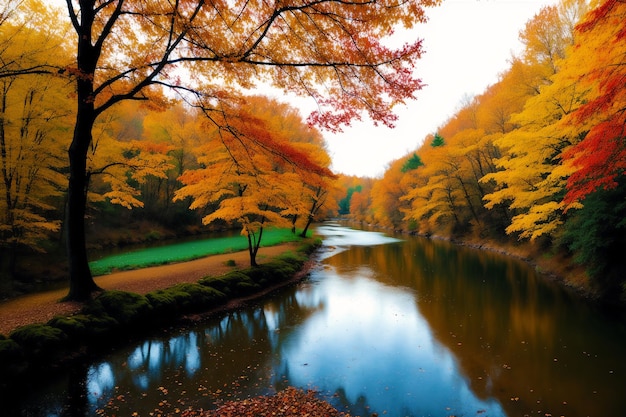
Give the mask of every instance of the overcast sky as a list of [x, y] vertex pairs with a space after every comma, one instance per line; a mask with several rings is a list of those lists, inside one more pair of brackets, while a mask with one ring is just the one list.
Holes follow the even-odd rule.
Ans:
[[426, 52], [417, 66], [417, 74], [427, 86], [417, 94], [418, 99], [397, 111], [400, 117], [395, 129], [376, 127], [368, 123], [362, 123], [338, 135], [324, 132], [333, 162], [333, 169], [337, 172], [360, 176], [381, 176], [388, 163], [416, 149], [427, 134], [433, 133], [453, 115], [465, 97], [481, 94], [487, 87], [498, 80], [498, 75], [507, 69], [512, 55], [518, 55], [523, 50], [518, 35], [525, 25], [543, 6], [559, 4], [558, 0], [443, 0], [443, 5], [428, 10], [429, 22], [417, 31], [423, 39]]
[[[373, 177], [382, 175], [390, 161], [399, 158], [416, 149], [428, 133], [434, 133], [453, 114], [465, 97], [481, 94], [487, 86], [496, 82], [499, 74], [508, 68], [511, 56], [519, 54], [523, 48], [517, 37], [526, 24], [543, 6], [557, 4], [560, 0], [443, 0], [442, 6], [426, 9], [430, 21], [415, 30], [415, 36], [423, 38], [425, 53], [417, 64], [417, 75], [427, 86], [417, 93], [417, 99], [395, 110], [400, 117], [394, 130], [382, 126], [376, 127], [366, 121], [354, 124], [342, 134], [324, 133], [333, 162], [333, 170], [344, 174]], [[296, 100], [293, 104], [301, 107], [305, 116], [312, 104]], [[64, 8], [65, 1], [53, 0]]]

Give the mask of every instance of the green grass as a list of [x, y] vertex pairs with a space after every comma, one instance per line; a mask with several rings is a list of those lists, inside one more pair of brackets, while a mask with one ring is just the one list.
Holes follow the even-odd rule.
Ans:
[[[247, 250], [248, 246], [247, 237], [239, 235], [230, 237], [211, 238], [197, 241], [174, 244], [165, 246], [145, 249], [114, 255], [95, 261], [90, 262], [90, 267], [93, 275], [101, 275], [109, 273], [115, 270], [128, 270], [191, 260], [206, 256]], [[300, 240], [299, 236], [292, 234], [290, 229], [268, 229], [263, 232], [261, 247]]]

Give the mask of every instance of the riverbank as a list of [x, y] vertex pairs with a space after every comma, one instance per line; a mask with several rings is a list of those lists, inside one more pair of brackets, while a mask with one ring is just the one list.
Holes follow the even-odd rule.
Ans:
[[[134, 270], [123, 271], [101, 276], [95, 278], [97, 285], [106, 290], [116, 290], [132, 292], [143, 295], [153, 291], [184, 283], [194, 283], [207, 276], [219, 276], [229, 272], [245, 268], [249, 265], [249, 255], [247, 251], [241, 251], [225, 254], [213, 255], [191, 261], [164, 265]], [[0, 303], [0, 334], [7, 335], [18, 327], [35, 323], [44, 323], [56, 316], [75, 314], [83, 307], [82, 303], [60, 301], [67, 293], [67, 287], [56, 290], [29, 294]], [[257, 259], [258, 263], [263, 264], [268, 262], [280, 255], [298, 250], [298, 243], [293, 242], [261, 248]]]
[[[148, 331], [175, 325], [184, 321], [199, 320], [208, 315], [236, 308], [242, 303], [261, 297], [281, 287], [298, 281], [306, 276], [309, 256], [319, 245], [320, 241], [307, 241], [298, 245], [293, 243], [267, 248], [259, 255], [259, 267], [243, 268], [241, 256], [247, 257], [247, 253], [212, 256], [202, 260], [158, 267], [148, 270], [128, 271], [103, 277], [107, 283], [97, 282], [105, 288], [115, 285], [114, 289], [109, 289], [83, 305], [58, 301], [63, 292], [28, 296], [0, 305], [1, 323], [9, 330], [8, 337], [0, 335], [0, 387], [16, 386], [18, 380], [26, 381], [34, 373], [50, 372], [104, 350], [111, 346], [130, 340]], [[121, 291], [120, 288], [133, 289], [138, 292]], [[225, 268], [229, 271], [220, 274]]]
[[[0, 304], [0, 327], [11, 336], [8, 340], [0, 334], [0, 382], [4, 396], [13, 390], [21, 391], [21, 382], [28, 383], [30, 376], [51, 373], [62, 366], [86, 360], [94, 351], [101, 352], [121, 339], [129, 340], [153, 328], [163, 327], [166, 323], [173, 327], [199, 321], [216, 314], [236, 309], [246, 303], [264, 296], [280, 288], [300, 281], [306, 277], [313, 262], [308, 258], [321, 243], [308, 241], [305, 245], [290, 243], [264, 248], [258, 258], [259, 268], [241, 268], [249, 259], [246, 251], [206, 257], [198, 260], [133, 271], [127, 271], [99, 277], [98, 284], [107, 290], [85, 305], [59, 302], [66, 289], [28, 296]], [[190, 407], [185, 410], [175, 410], [187, 416], [222, 417], [245, 415], [272, 416], [278, 411], [286, 417], [295, 417], [300, 415], [350, 417], [317, 397], [315, 392], [289, 387], [274, 394], [224, 403], [217, 410], [207, 411]], [[102, 325], [97, 335], [90, 331], [85, 333], [87, 322], [75, 327], [76, 319], [92, 316], [91, 324]], [[29, 337], [19, 336], [23, 329], [36, 329]], [[148, 300], [150, 317], [146, 315], [146, 300]], [[53, 339], [64, 342], [62, 349]], [[78, 341], [76, 332], [83, 333]]]

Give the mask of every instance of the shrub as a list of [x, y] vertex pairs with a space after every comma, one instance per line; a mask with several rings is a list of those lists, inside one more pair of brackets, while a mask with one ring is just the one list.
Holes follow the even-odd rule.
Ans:
[[249, 279], [247, 275], [240, 271], [233, 271], [219, 277], [207, 277], [202, 279], [198, 281], [199, 284], [208, 287], [210, 287], [230, 297], [235, 296], [235, 290], [238, 283], [245, 280]]
[[45, 324], [37, 323], [23, 326], [15, 330], [10, 334], [10, 338], [26, 350], [27, 353], [37, 356], [43, 353], [54, 353], [63, 346], [68, 337], [61, 329]]
[[25, 359], [24, 351], [18, 343], [11, 339], [7, 339], [5, 337], [0, 340], [0, 383], [4, 383], [8, 382], [12, 376], [18, 374], [26, 369], [28, 365]]
[[153, 313], [157, 316], [162, 317], [166, 317], [176, 312], [178, 308], [179, 304], [183, 302], [180, 298], [185, 296], [185, 294], [178, 293], [170, 290], [169, 288], [164, 290], [155, 290], [145, 295], [147, 299], [153, 308]]
[[138, 324], [148, 317], [152, 309], [151, 305], [146, 297], [138, 294], [128, 292], [111, 290], [104, 292], [97, 297], [84, 309], [84, 313], [102, 317], [102, 316], [107, 315], [111, 317], [124, 326], [130, 326]]
[[107, 335], [119, 326], [119, 322], [112, 317], [106, 314], [99, 315], [89, 314], [78, 314], [71, 316], [59, 316], [55, 317], [48, 322], [49, 325], [60, 329], [68, 335], [72, 339], [79, 343], [86, 340], [95, 339]]
[[198, 283], [183, 283], [173, 286], [172, 290], [186, 293], [190, 295], [189, 301], [187, 306], [181, 306], [192, 309], [210, 307], [217, 302], [222, 301], [226, 298], [226, 295], [214, 288], [205, 286]]
[[59, 329], [69, 336], [71, 340], [78, 340], [85, 335], [86, 331], [85, 322], [76, 316], [56, 316], [48, 322], [48, 325]]

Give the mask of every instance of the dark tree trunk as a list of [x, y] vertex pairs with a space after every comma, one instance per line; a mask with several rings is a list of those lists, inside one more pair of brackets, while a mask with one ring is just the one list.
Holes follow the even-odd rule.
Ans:
[[69, 165], [70, 175], [68, 189], [68, 198], [66, 210], [67, 252], [69, 267], [69, 292], [65, 299], [82, 301], [88, 299], [91, 293], [100, 289], [94, 282], [88, 263], [86, 246], [85, 219], [88, 183], [87, 166], [87, 154], [92, 138], [92, 130], [97, 114], [95, 109], [94, 86], [94, 75], [100, 52], [97, 48], [92, 45], [92, 28], [94, 20], [93, 1], [83, 1], [81, 5], [81, 26], [77, 28], [78, 40], [76, 77], [77, 81], [77, 113], [72, 142], [69, 148]]
[[250, 266], [255, 267], [259, 265], [256, 261], [256, 258], [260, 245], [263, 232], [263, 227], [261, 227], [257, 238], [252, 232], [248, 232], [248, 244], [250, 259]]
[[69, 267], [70, 282], [67, 300], [84, 300], [89, 298], [91, 293], [100, 289], [94, 282], [88, 263], [86, 244], [85, 217], [87, 198], [87, 188], [86, 155], [91, 137], [91, 126], [88, 122], [81, 120], [81, 116], [78, 116], [72, 143], [69, 150], [70, 172], [68, 191], [68, 200], [66, 212], [67, 252]]

